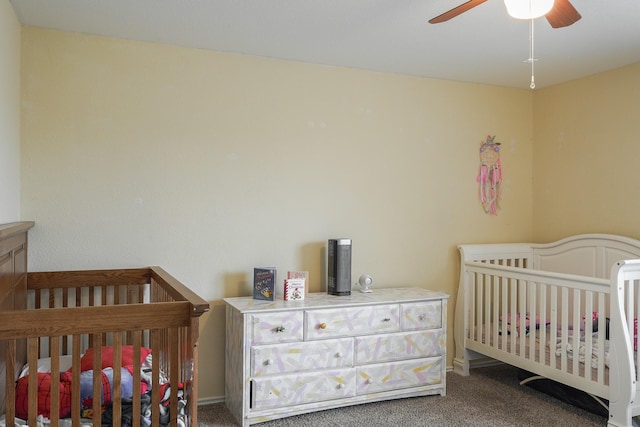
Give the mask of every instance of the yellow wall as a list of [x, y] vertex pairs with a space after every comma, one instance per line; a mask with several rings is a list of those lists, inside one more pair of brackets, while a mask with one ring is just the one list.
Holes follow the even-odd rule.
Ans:
[[[200, 398], [215, 399], [224, 395], [224, 297], [250, 295], [252, 267], [275, 265], [282, 276], [287, 270], [302, 269], [311, 271], [311, 291], [324, 291], [324, 247], [329, 237], [353, 238], [353, 277], [371, 273], [377, 287], [416, 286], [451, 293], [449, 323], [451, 328], [458, 274], [457, 244], [465, 243], [531, 240], [532, 216], [532, 95], [530, 91], [344, 69], [98, 37], [25, 27], [22, 34], [23, 123], [22, 154], [22, 218], [37, 221], [30, 240], [30, 266], [31, 270], [95, 268], [160, 265], [213, 304], [211, 312], [204, 316], [201, 331]], [[504, 183], [502, 209], [497, 217], [484, 214], [477, 197], [478, 148], [489, 132], [502, 144]], [[448, 335], [451, 366], [453, 334]]]
[[0, 65], [0, 117], [0, 223], [14, 222], [20, 219], [20, 72], [21, 28], [11, 5], [7, 0], [1, 0], [0, 5]]
[[611, 233], [640, 238], [640, 223], [638, 216], [640, 205], [640, 63], [538, 91], [534, 95], [534, 137], [535, 145], [533, 161], [534, 190], [533, 195], [533, 235], [536, 241], [545, 242], [580, 233]]

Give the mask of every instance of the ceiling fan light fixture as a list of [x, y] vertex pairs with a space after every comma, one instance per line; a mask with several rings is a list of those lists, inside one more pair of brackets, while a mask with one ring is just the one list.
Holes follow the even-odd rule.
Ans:
[[510, 16], [517, 19], [534, 19], [545, 15], [553, 8], [554, 0], [504, 0], [505, 5]]

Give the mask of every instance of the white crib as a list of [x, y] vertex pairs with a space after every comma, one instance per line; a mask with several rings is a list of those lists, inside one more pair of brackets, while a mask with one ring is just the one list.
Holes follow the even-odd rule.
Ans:
[[454, 329], [455, 348], [454, 371], [468, 376], [470, 367], [495, 359], [591, 394], [596, 401], [608, 400], [609, 426], [632, 426], [632, 416], [640, 415], [640, 404], [635, 403], [637, 385], [636, 366], [640, 361], [636, 348], [637, 320], [640, 316], [640, 241], [615, 235], [591, 234], [574, 236], [550, 244], [492, 244], [459, 246], [461, 261], [460, 281], [456, 303]]

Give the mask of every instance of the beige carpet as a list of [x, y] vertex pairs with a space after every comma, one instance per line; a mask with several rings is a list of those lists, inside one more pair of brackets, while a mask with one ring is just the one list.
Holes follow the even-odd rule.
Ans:
[[[474, 369], [468, 378], [452, 373], [447, 374], [447, 395], [421, 397], [366, 404], [290, 417], [259, 424], [260, 427], [353, 426], [364, 427], [415, 426], [485, 426], [490, 427], [513, 426], [578, 426], [583, 427], [607, 425], [606, 418], [580, 409], [525, 386], [518, 385], [517, 369], [504, 365]], [[223, 404], [202, 405], [199, 409], [199, 426], [234, 426], [238, 425]]]

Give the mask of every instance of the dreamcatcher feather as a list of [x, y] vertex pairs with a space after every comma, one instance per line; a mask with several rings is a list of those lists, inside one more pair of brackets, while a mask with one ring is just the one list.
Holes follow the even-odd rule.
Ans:
[[501, 190], [502, 172], [500, 158], [500, 143], [494, 142], [495, 136], [487, 136], [486, 141], [481, 144], [480, 151], [480, 170], [477, 179], [479, 186], [479, 190], [480, 200], [486, 213], [496, 215], [499, 208], [499, 203], [501, 196]]

